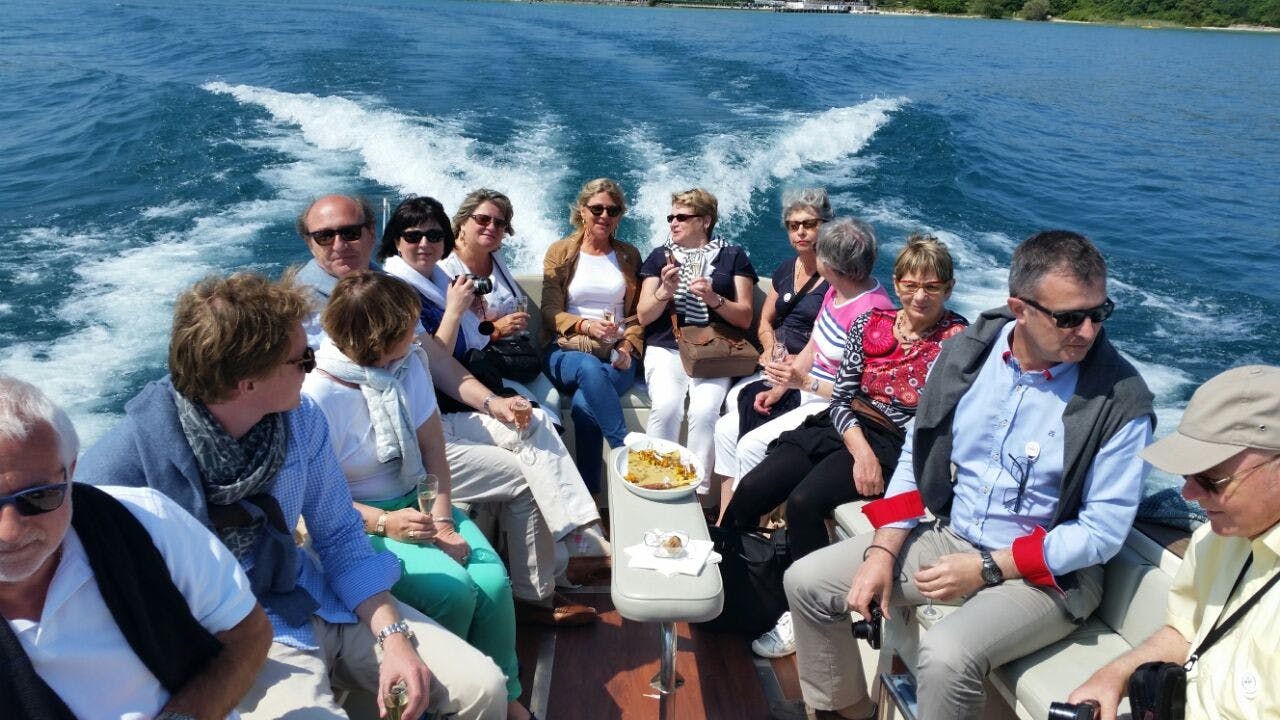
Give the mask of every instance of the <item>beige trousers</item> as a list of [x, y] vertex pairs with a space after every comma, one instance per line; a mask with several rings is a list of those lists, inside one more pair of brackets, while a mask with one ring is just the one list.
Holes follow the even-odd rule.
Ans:
[[[960, 606], [922, 635], [919, 652], [919, 666], [915, 668], [921, 718], [980, 718], [985, 701], [983, 680], [992, 668], [1034, 651], [1066, 636], [1076, 628], [1056, 592], [1035, 587], [1022, 580], [1011, 580], [950, 603]], [[796, 562], [786, 573], [784, 583], [793, 620], [802, 693], [807, 704], [815, 709], [834, 710], [852, 708], [855, 714], [868, 714], [872, 708], [855, 639], [852, 635], [846, 597], [873, 534], [866, 533], [816, 551]], [[914, 572], [939, 556], [952, 553], [978, 553], [978, 549], [949, 530], [933, 522], [920, 524], [909, 536], [899, 557], [900, 568], [890, 601], [893, 606], [917, 606], [926, 602], [913, 585]], [[1094, 606], [1100, 598], [1100, 587], [1091, 589]]]
[[[373, 635], [363, 623], [331, 624], [313, 615], [312, 621], [318, 649], [304, 650], [273, 641], [266, 663], [254, 684], [237, 708], [244, 720], [347, 718], [346, 712], [336, 702], [333, 689], [363, 690], [376, 696], [379, 677], [379, 655]], [[503, 720], [506, 716], [507, 697], [504, 676], [492, 660], [426, 616], [396, 600], [399, 615], [408, 622], [418, 640], [418, 652], [432, 673], [428, 716], [484, 720]]]

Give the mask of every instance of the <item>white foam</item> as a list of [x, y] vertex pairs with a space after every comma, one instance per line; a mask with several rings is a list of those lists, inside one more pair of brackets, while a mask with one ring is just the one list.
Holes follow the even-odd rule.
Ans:
[[[562, 128], [553, 117], [538, 117], [518, 122], [511, 141], [501, 145], [489, 144], [467, 136], [462, 120], [418, 115], [378, 106], [376, 100], [288, 93], [265, 88], [216, 82], [203, 86], [211, 92], [229, 95], [244, 104], [262, 107], [276, 123], [297, 127], [300, 134], [295, 138], [323, 152], [348, 154], [359, 163], [358, 174], [396, 190], [399, 195], [415, 194], [432, 195], [452, 211], [471, 190], [484, 186], [499, 190], [510, 196], [515, 210], [514, 223], [518, 231], [505, 242], [506, 254], [517, 270], [530, 271], [539, 268], [545, 248], [561, 236], [567, 225], [567, 215], [558, 201], [568, 169], [560, 148]], [[330, 187], [314, 194], [342, 189]]]
[[749, 133], [704, 135], [700, 148], [685, 142], [680, 149], [670, 150], [657, 140], [651, 127], [640, 125], [622, 134], [621, 141], [636, 166], [636, 189], [633, 215], [648, 223], [650, 245], [664, 243], [668, 235], [665, 217], [669, 213], [671, 192], [701, 186], [716, 196], [720, 207], [716, 233], [730, 239], [753, 220], [756, 195], [779, 181], [795, 180], [807, 166], [848, 163], [906, 100], [898, 99], [876, 99], [850, 107], [835, 108], [814, 115], [785, 115], [780, 125]]
[[182, 218], [191, 216], [198, 210], [203, 209], [203, 203], [192, 201], [179, 201], [175, 200], [167, 204], [145, 208], [141, 211], [141, 215], [147, 219], [170, 218]]
[[8, 303], [0, 303], [0, 315], [5, 315], [13, 313], [13, 308], [12, 304]]

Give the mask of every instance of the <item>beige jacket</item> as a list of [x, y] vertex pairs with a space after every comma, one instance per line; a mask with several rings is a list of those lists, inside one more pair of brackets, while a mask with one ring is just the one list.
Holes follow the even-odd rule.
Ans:
[[[570, 236], [553, 243], [547, 250], [544, 259], [542, 293], [540, 306], [543, 316], [544, 340], [549, 342], [560, 336], [570, 337], [577, 334], [576, 327], [582, 317], [566, 312], [568, 288], [576, 270], [582, 242]], [[610, 240], [611, 248], [615, 253], [626, 285], [624, 296], [624, 313], [627, 318], [636, 313], [640, 284], [638, 274], [641, 258], [638, 248], [615, 238]], [[633, 355], [639, 358], [643, 353], [644, 327], [633, 323], [627, 327], [624, 333], [624, 339], [633, 349]]]

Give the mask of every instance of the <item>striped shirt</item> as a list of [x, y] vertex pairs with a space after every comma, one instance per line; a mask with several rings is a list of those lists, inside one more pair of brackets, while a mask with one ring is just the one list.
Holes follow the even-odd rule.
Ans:
[[834, 383], [844, 351], [850, 327], [859, 316], [873, 309], [894, 309], [894, 304], [881, 284], [877, 280], [872, 288], [842, 303], [836, 304], [836, 288], [830, 288], [824, 298], [810, 341], [814, 346], [813, 365], [809, 375], [822, 381]]

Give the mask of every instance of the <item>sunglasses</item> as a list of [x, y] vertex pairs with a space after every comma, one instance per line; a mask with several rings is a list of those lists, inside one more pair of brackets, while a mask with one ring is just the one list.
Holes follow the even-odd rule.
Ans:
[[56, 510], [63, 504], [70, 485], [65, 481], [66, 473], [64, 469], [64, 478], [62, 482], [29, 488], [7, 496], [0, 496], [0, 508], [12, 503], [21, 516], [34, 516], [44, 514]]
[[1099, 324], [1107, 320], [1116, 308], [1114, 302], [1108, 298], [1100, 305], [1092, 308], [1060, 311], [1052, 311], [1035, 301], [1028, 298], [1019, 298], [1030, 306], [1051, 317], [1055, 322], [1057, 327], [1065, 329], [1079, 327], [1086, 318], [1090, 320], [1095, 324]]
[[284, 365], [295, 365], [300, 367], [304, 374], [309, 373], [317, 367], [314, 351], [308, 346], [303, 352], [301, 358], [294, 360], [285, 360]]
[[411, 244], [416, 244], [425, 238], [429, 243], [440, 243], [444, 241], [446, 236], [445, 231], [435, 228], [426, 231], [418, 230], [406, 230], [401, 233], [401, 239], [405, 242]]
[[334, 241], [336, 236], [341, 236], [344, 241], [350, 243], [358, 241], [362, 236], [366, 228], [362, 223], [334, 228], [325, 229], [308, 232], [307, 236], [318, 245], [324, 247], [331, 245]]
[[909, 281], [896, 281], [896, 285], [901, 295], [910, 296], [915, 295], [919, 290], [923, 290], [928, 295], [933, 296], [941, 294], [948, 288], [948, 284], [940, 281], [924, 283]]
[[797, 231], [802, 227], [806, 229], [814, 229], [823, 222], [821, 219], [813, 218], [803, 220], [785, 221], [784, 225], [788, 231], [793, 232]]
[[666, 219], [669, 224], [674, 221], [680, 223], [684, 223], [693, 218], [702, 217], [700, 214], [686, 214], [681, 213], [677, 214], [670, 214], [666, 216]]
[[612, 205], [595, 204], [585, 206], [593, 216], [598, 217], [605, 213], [611, 218], [619, 217], [623, 211], [622, 206]]
[[1209, 494], [1218, 494], [1224, 486], [1233, 481], [1242, 478], [1252, 472], [1279, 459], [1280, 455], [1275, 455], [1268, 459], [1223, 478], [1215, 479], [1202, 474], [1184, 475], [1185, 480], [1194, 482]]
[[492, 223], [497, 229], [501, 230], [509, 226], [508, 220], [501, 218], [479, 213], [475, 213], [468, 216], [481, 227], [487, 227]]

